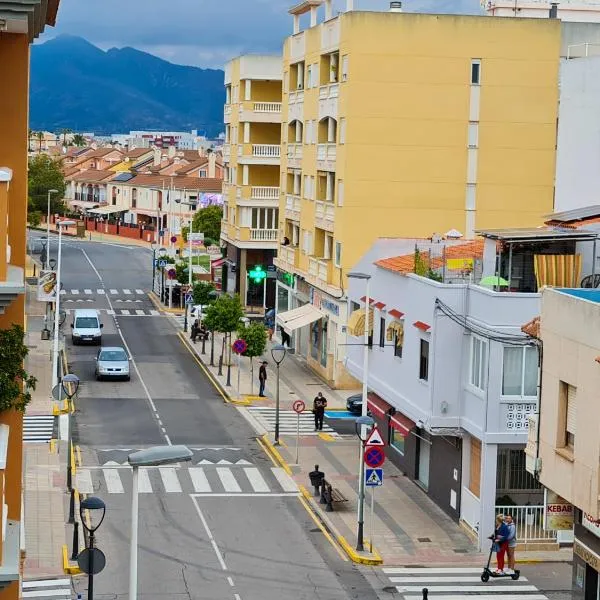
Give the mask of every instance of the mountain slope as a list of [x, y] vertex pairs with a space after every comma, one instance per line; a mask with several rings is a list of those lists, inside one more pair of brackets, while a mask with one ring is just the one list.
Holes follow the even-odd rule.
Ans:
[[63, 128], [107, 134], [139, 129], [184, 130], [196, 129], [211, 136], [223, 131], [222, 114], [224, 99], [224, 71], [176, 65], [146, 53], [130, 48], [114, 49], [104, 52], [81, 38], [73, 36], [60, 36], [43, 44], [33, 46], [31, 60], [30, 125], [32, 129], [58, 130]]

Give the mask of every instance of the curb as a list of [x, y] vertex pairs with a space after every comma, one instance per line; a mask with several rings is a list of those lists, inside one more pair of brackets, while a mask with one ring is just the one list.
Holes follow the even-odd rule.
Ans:
[[158, 309], [163, 312], [170, 313], [168, 314], [184, 315], [186, 309], [174, 308], [168, 308], [163, 306], [155, 292], [151, 291], [146, 293], [150, 300], [154, 305]]
[[70, 575], [77, 575], [82, 573], [81, 569], [76, 565], [71, 564], [69, 560], [68, 553], [68, 549], [66, 544], [63, 544], [62, 548], [63, 566], [63, 570], [65, 574]]
[[283, 458], [279, 452], [272, 443], [269, 438], [268, 434], [266, 434], [261, 437], [262, 442], [275, 459], [275, 460], [285, 471], [288, 475], [293, 476], [293, 472], [287, 463]]

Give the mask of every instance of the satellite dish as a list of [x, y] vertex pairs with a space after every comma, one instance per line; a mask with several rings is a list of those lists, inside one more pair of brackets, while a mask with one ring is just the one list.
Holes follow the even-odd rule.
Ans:
[[459, 239], [463, 237], [462, 233], [455, 229], [452, 229], [445, 233], [446, 238], [451, 239]]

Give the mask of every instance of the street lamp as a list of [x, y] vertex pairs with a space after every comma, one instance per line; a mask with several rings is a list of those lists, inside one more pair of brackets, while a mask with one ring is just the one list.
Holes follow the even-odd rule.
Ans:
[[[361, 419], [360, 428], [361, 450], [363, 449], [364, 443], [363, 439], [366, 439], [366, 424], [363, 419], [368, 418], [367, 411], [369, 355], [369, 336], [371, 325], [369, 322], [370, 312], [370, 283], [371, 275], [360, 272], [349, 272], [347, 278], [362, 280], [366, 282], [365, 306], [365, 323], [363, 349], [363, 370]], [[365, 499], [364, 462], [363, 452], [361, 451], [359, 458], [359, 487], [358, 510], [357, 520], [358, 524], [356, 549], [359, 551], [364, 551], [364, 503]]]
[[156, 263], [156, 246], [157, 244], [153, 241], [151, 242], [152, 258], [152, 291], [154, 292], [155, 281]]
[[[164, 267], [161, 267], [161, 294], [160, 299], [164, 304]], [[159, 261], [165, 257], [167, 253], [167, 249], [163, 247], [162, 247], [158, 249], [158, 253]]]
[[280, 413], [280, 365], [285, 358], [288, 349], [282, 345], [276, 345], [271, 350], [271, 355], [277, 367], [276, 390], [276, 408], [275, 431], [275, 444], [279, 445], [279, 435]]
[[[193, 222], [193, 215], [190, 219], [190, 225], [188, 235], [189, 248], [188, 251], [188, 284], [191, 293], [192, 285], [192, 244]], [[197, 203], [178, 199], [175, 201], [181, 205], [187, 206], [195, 210]], [[188, 331], [188, 303], [186, 302], [185, 306], [184, 327], [183, 331], [186, 332]]]
[[63, 376], [61, 380], [61, 386], [64, 393], [67, 398], [67, 404], [68, 412], [67, 416], [68, 426], [68, 446], [67, 469], [67, 488], [71, 493], [71, 503], [73, 508], [70, 511], [69, 522], [73, 523], [74, 503], [74, 492], [72, 484], [72, 417], [72, 399], [77, 393], [80, 383], [80, 379], [75, 375], [70, 373]]
[[50, 252], [50, 239], [49, 235], [50, 231], [50, 223], [51, 201], [51, 195], [59, 193], [57, 189], [49, 189], [47, 193], [47, 255], [49, 258]]
[[[89, 534], [89, 543], [88, 547], [89, 553], [88, 588], [87, 600], [93, 600], [94, 559], [96, 554], [101, 552], [94, 547], [95, 533], [103, 522], [106, 510], [106, 505], [100, 498], [91, 496], [84, 499], [80, 504], [80, 517], [83, 526]], [[84, 518], [87, 510], [88, 519]], [[99, 557], [104, 557], [101, 553]], [[98, 565], [100, 570], [103, 568]]]
[[[211, 332], [211, 351], [210, 366], [215, 366], [214, 363], [214, 328]], [[216, 290], [211, 290], [208, 294], [209, 298], [214, 302], [217, 298], [218, 294]], [[202, 352], [204, 355], [204, 344], [203, 342]]]
[[129, 600], [137, 600], [137, 592], [138, 542], [138, 531], [139, 509], [138, 499], [139, 493], [139, 468], [157, 466], [191, 460], [193, 454], [190, 449], [182, 445], [173, 446], [157, 446], [135, 452], [128, 456], [128, 461], [133, 470], [131, 517], [130, 560]]
[[59, 351], [60, 303], [61, 277], [62, 236], [63, 228], [70, 226], [75, 225], [75, 221], [69, 220], [62, 220], [57, 223], [59, 231], [58, 244], [58, 254], [57, 269], [55, 293], [56, 293], [54, 321], [54, 338], [53, 342], [52, 371], [52, 389], [58, 384], [58, 355]]

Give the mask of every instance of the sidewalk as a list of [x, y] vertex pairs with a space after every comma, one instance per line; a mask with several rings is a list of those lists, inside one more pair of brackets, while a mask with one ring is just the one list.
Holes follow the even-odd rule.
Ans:
[[[275, 407], [276, 369], [270, 354], [271, 343], [263, 358], [254, 360], [254, 382], [251, 378], [248, 358], [241, 358], [239, 395], [237, 387], [238, 376], [237, 357], [233, 356], [231, 368], [231, 386], [226, 385], [227, 368], [224, 364], [222, 375], [218, 376], [218, 366], [210, 367], [210, 343], [206, 344], [204, 356], [201, 342], [192, 345], [188, 334], [181, 333], [182, 337], [224, 393], [225, 400], [240, 405], [240, 409], [264, 439], [274, 458], [291, 473], [310, 506], [327, 529], [354, 561], [372, 564], [383, 562], [387, 565], [420, 566], [482, 565], [487, 559], [487, 553], [478, 553], [470, 537], [458, 524], [441, 510], [431, 499], [389, 461], [385, 465], [385, 484], [376, 489], [373, 525], [370, 519], [370, 492], [366, 493], [364, 525], [365, 548], [369, 549], [369, 541], [373, 532], [374, 554], [355, 552], [358, 502], [357, 484], [359, 445], [351, 427], [345, 426], [346, 434], [320, 434], [301, 435], [298, 450], [299, 460], [296, 464], [296, 432], [284, 431], [281, 436], [282, 444], [276, 447], [272, 445], [272, 428], [257, 407], [270, 408]], [[302, 399], [310, 412], [313, 399], [319, 390], [327, 397], [329, 410], [345, 409], [345, 398], [361, 390], [332, 390], [310, 370], [303, 359], [293, 354], [287, 354], [280, 368], [280, 411], [291, 411], [293, 402]], [[313, 498], [308, 474], [316, 465], [324, 472], [328, 481], [345, 497], [346, 501], [334, 503], [334, 512], [326, 512], [318, 498]], [[567, 561], [572, 560], [572, 550], [567, 548], [556, 551], [518, 551], [518, 562]], [[268, 360], [266, 398], [255, 397], [258, 387], [258, 368], [262, 359]], [[223, 337], [217, 332], [215, 336], [215, 365], [217, 365]]]
[[[63, 564], [63, 546], [67, 541], [64, 508], [66, 481], [65, 457], [57, 454], [57, 445], [53, 443], [24, 443], [23, 459], [24, 485], [24, 518], [26, 558], [24, 564], [24, 580], [47, 579], [57, 577], [64, 577]], [[26, 343], [29, 348], [29, 354], [26, 360], [26, 368], [29, 373], [37, 378], [36, 390], [32, 392], [32, 399], [27, 408], [26, 416], [53, 415], [53, 402], [50, 397], [51, 383], [51, 342], [41, 340], [40, 335], [43, 323], [38, 304], [28, 291], [28, 323], [26, 335]]]

